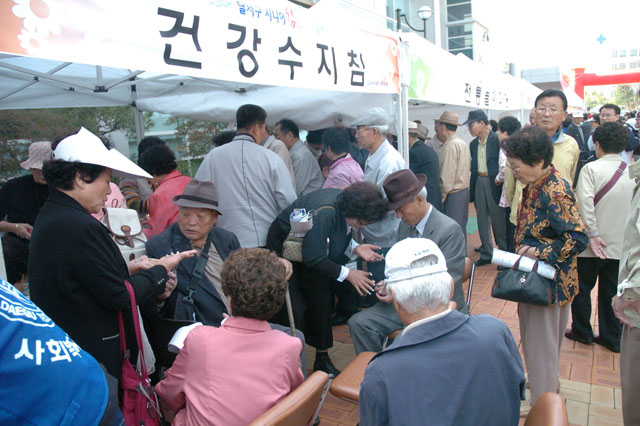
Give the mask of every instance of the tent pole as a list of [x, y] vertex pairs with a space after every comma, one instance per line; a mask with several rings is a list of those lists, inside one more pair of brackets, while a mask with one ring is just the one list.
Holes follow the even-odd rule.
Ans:
[[409, 151], [408, 128], [408, 88], [410, 76], [410, 66], [408, 52], [408, 42], [401, 42], [399, 53], [399, 67], [401, 91], [400, 96], [400, 119], [397, 127], [398, 139], [399, 137], [398, 145], [400, 152], [404, 159], [408, 168], [409, 166]]
[[133, 106], [134, 118], [135, 127], [136, 133], [136, 145], [138, 145], [143, 137], [145, 132], [144, 125], [144, 119], [143, 112], [139, 110], [136, 106]]

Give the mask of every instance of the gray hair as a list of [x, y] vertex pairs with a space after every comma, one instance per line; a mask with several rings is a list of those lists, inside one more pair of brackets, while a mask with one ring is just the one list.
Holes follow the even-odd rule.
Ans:
[[418, 194], [418, 196], [421, 196], [426, 202], [427, 196], [427, 190], [425, 186], [424, 185]]
[[367, 128], [374, 128], [378, 130], [380, 134], [385, 136], [387, 135], [389, 130], [389, 126], [387, 125], [369, 125], [371, 126], [367, 126]]
[[[396, 301], [402, 308], [410, 313], [415, 314], [427, 309], [433, 311], [443, 306], [447, 306], [450, 300], [452, 277], [448, 272], [440, 272], [432, 274], [389, 283], [388, 288], [393, 289]], [[434, 264], [437, 260], [432, 256], [429, 256], [411, 263], [411, 269]]]

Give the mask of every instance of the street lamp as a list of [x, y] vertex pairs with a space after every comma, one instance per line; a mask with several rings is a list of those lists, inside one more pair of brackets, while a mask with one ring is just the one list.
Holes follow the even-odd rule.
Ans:
[[425, 5], [420, 8], [417, 12], [418, 17], [423, 20], [423, 28], [419, 29], [412, 27], [407, 18], [406, 14], [402, 13], [401, 9], [396, 9], [396, 30], [399, 31], [401, 30], [401, 19], [404, 18], [406, 25], [411, 29], [417, 32], [422, 32], [425, 39], [426, 39], [426, 20], [432, 16], [432, 10], [429, 6]]

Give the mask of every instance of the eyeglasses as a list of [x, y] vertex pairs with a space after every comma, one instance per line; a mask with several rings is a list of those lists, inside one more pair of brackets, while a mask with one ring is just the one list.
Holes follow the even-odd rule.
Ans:
[[608, 118], [613, 117], [617, 114], [609, 113], [600, 113], [600, 118]]
[[357, 129], [355, 130], [355, 134], [359, 134], [358, 133], [371, 129], [368, 127], [363, 127], [365, 128]]
[[559, 113], [564, 111], [555, 107], [551, 107], [539, 106], [541, 107], [536, 107], [535, 110], [539, 113], [544, 115], [548, 112], [552, 115], [558, 114]]
[[521, 166], [514, 166], [511, 162], [507, 161], [506, 163], [507, 167], [509, 167], [512, 171], [517, 172], [519, 171], [520, 167]]
[[468, 128], [471, 129], [474, 125], [478, 123], [477, 121], [475, 122], [473, 122], [468, 124]]

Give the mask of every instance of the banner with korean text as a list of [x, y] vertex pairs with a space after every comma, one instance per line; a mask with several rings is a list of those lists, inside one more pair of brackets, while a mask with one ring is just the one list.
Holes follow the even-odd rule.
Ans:
[[313, 22], [313, 9], [305, 9], [284, 0], [186, 0], [0, 0], [0, 52], [63, 61], [255, 84], [329, 90], [374, 93], [399, 93], [398, 68], [398, 40], [394, 37], [343, 28], [339, 32], [327, 29], [321, 22]]

